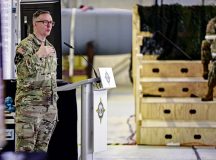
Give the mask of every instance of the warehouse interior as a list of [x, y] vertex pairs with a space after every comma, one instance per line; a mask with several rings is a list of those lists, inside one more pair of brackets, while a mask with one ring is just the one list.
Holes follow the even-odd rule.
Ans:
[[[0, 160], [31, 160], [35, 158], [39, 160], [53, 160], [57, 159], [70, 160], [178, 160], [215, 160], [216, 154], [215, 148], [216, 144], [215, 138], [216, 120], [215, 100], [216, 92], [215, 87], [212, 92], [212, 101], [201, 101], [208, 91], [209, 77], [205, 78], [203, 73], [206, 69], [203, 62], [202, 45], [204, 40], [209, 40], [206, 28], [210, 20], [216, 16], [216, 0], [99, 0], [15, 0], [7, 1], [1, 0], [1, 59], [0, 72], [1, 76], [0, 85]], [[39, 9], [48, 10], [52, 15], [55, 25], [48, 39], [54, 46], [57, 54], [57, 74], [58, 112], [59, 120], [49, 144], [48, 153], [15, 153], [15, 117], [16, 69], [14, 62], [17, 44], [32, 32], [32, 14]], [[208, 73], [214, 68], [213, 45], [209, 49], [212, 56], [207, 67]], [[111, 77], [111, 82], [107, 86], [104, 81]], [[8, 97], [11, 98], [11, 107], [7, 107]], [[101, 109], [103, 115], [99, 115], [100, 106], [105, 107]], [[209, 41], [214, 44], [215, 37]], [[212, 30], [216, 31], [216, 24]]]

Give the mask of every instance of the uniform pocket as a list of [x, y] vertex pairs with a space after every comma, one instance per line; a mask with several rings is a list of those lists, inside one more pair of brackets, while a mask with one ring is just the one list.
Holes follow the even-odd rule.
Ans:
[[16, 133], [18, 137], [23, 138], [30, 138], [34, 137], [35, 131], [35, 129], [34, 124], [20, 120], [16, 120]]

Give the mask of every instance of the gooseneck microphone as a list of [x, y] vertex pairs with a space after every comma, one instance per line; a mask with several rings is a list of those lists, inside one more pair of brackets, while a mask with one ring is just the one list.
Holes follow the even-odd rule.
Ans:
[[[89, 63], [89, 62], [84, 56], [80, 55], [87, 63], [87, 64], [91, 66], [95, 75], [96, 78], [99, 78], [99, 76], [98, 76], [96, 71], [91, 63]], [[69, 44], [65, 42], [63, 43], [68, 47], [72, 49], [74, 49], [74, 47]]]
[[74, 47], [65, 42], [63, 43], [68, 47], [72, 49], [74, 49]]

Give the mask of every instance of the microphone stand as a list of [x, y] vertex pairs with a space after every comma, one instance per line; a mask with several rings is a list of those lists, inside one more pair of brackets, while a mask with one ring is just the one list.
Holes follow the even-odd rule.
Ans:
[[[84, 56], [80, 55], [87, 63], [89, 65], [92, 67], [94, 74], [96, 78], [100, 79], [94, 67], [93, 66]], [[72, 49], [74, 49], [74, 47], [69, 44], [65, 42], [63, 43], [68, 47]], [[101, 84], [99, 83], [102, 81], [100, 81], [96, 84], [99, 84], [99, 87], [96, 85], [97, 88], [101, 88]]]

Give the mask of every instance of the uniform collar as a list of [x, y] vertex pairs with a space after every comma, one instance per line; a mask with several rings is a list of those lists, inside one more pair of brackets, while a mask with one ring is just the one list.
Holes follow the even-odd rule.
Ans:
[[[41, 40], [37, 38], [35, 34], [34, 33], [32, 34], [31, 35], [35, 43], [39, 46], [40, 46], [43, 41], [41, 41]], [[45, 43], [46, 46], [47, 40], [44, 41]]]

